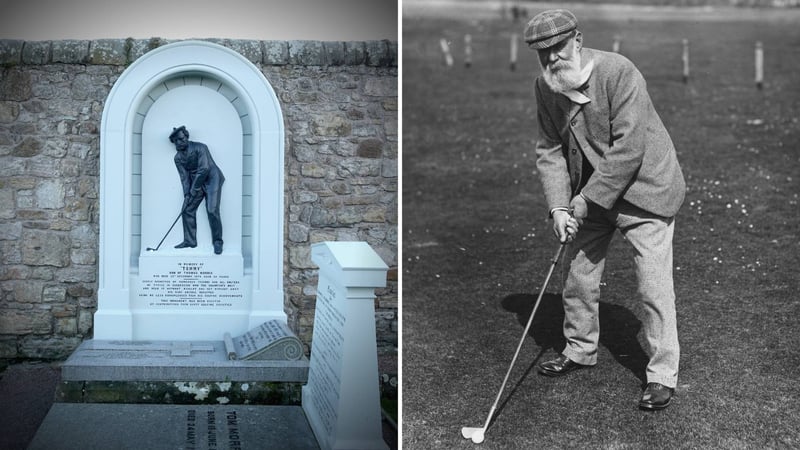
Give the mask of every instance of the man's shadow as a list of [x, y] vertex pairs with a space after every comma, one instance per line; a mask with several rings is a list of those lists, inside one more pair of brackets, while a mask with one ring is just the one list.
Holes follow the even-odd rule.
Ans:
[[[637, 335], [642, 326], [641, 322], [628, 308], [600, 301], [600, 345], [605, 347], [619, 364], [631, 371], [642, 383], [646, 383], [646, 366], [649, 360], [637, 339]], [[546, 293], [543, 297], [532, 323], [527, 337], [532, 337], [541, 350], [497, 410], [496, 418], [517, 389], [537, 364], [540, 358], [550, 349], [557, 353], [561, 353], [567, 344], [563, 334], [564, 311], [561, 294]], [[501, 305], [505, 310], [515, 313], [523, 329], [527, 324], [538, 296], [530, 294], [512, 294], [502, 300]]]

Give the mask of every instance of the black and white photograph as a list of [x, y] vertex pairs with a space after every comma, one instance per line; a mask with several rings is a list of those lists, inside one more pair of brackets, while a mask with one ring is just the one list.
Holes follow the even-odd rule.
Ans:
[[548, 3], [408, 0], [403, 2], [402, 55], [402, 430], [405, 449], [718, 448], [798, 448], [800, 423], [791, 411], [798, 400], [798, 275], [799, 90], [795, 83], [800, 57], [800, 11], [796, 2], [705, 0]]

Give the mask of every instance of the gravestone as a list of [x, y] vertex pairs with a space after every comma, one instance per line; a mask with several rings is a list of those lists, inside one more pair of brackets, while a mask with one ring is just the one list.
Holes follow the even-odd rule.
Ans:
[[[116, 81], [106, 101], [101, 125], [100, 214], [100, 246], [98, 304], [94, 325], [95, 340], [222, 340], [225, 333], [238, 336], [271, 320], [286, 323], [283, 286], [284, 210], [284, 139], [283, 118], [277, 96], [261, 71], [246, 58], [220, 45], [202, 41], [182, 41], [154, 49], [132, 63]], [[206, 213], [210, 189], [199, 191], [207, 194], [196, 212], [196, 247], [174, 248], [184, 240], [182, 212], [186, 190], [174, 158], [179, 148], [169, 139], [173, 129], [185, 125], [190, 141], [204, 144], [224, 178], [218, 197], [224, 245], [219, 255], [212, 243], [212, 228]]]
[[55, 403], [48, 413], [28, 448], [32, 450], [79, 449], [176, 449], [232, 450], [272, 448], [290, 450], [319, 450], [300, 406], [196, 405], [93, 404]]
[[388, 267], [369, 245], [363, 242], [325, 242], [312, 245], [312, 261], [319, 266], [319, 276], [308, 381], [302, 392], [302, 404], [312, 428], [322, 449], [387, 449], [382, 438], [374, 306], [375, 288], [386, 286], [386, 274]]
[[[227, 380], [299, 383], [306, 381], [308, 363], [301, 344], [286, 326], [284, 307], [284, 123], [277, 96], [259, 68], [231, 49], [210, 42], [187, 40], [150, 50], [124, 70], [113, 86], [104, 105], [100, 139], [100, 240], [97, 312], [94, 318], [94, 339], [84, 342], [63, 365], [62, 379], [73, 384], [94, 380], [135, 381], [218, 381]], [[249, 341], [256, 348], [242, 349], [245, 360], [231, 360], [224, 336], [249, 336], [266, 322], [282, 333], [280, 339], [273, 334]], [[190, 242], [191, 232], [184, 230], [185, 211], [198, 206], [195, 225], [196, 242]], [[212, 238], [221, 228], [224, 245], [219, 249]]]

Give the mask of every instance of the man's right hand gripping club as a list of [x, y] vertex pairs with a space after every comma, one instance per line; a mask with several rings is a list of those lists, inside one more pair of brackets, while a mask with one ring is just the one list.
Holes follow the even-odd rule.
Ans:
[[562, 210], [557, 210], [553, 212], [554, 225], [553, 226], [554, 233], [561, 243], [567, 243], [573, 240], [579, 228], [580, 224], [578, 220], [570, 212]]

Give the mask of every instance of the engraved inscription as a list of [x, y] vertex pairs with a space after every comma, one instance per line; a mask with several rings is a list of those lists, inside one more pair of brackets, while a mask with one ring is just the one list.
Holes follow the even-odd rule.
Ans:
[[214, 410], [207, 410], [204, 421], [202, 409], [188, 409], [186, 417], [185, 448], [191, 450], [207, 449], [212, 450], [223, 448], [234, 450], [241, 450], [243, 446], [243, 440], [241, 435], [239, 413], [236, 409], [227, 410], [218, 418]]
[[150, 274], [142, 274], [139, 284], [138, 299], [142, 304], [152, 307], [188, 307], [202, 309], [207, 308], [234, 307], [243, 297], [241, 281], [229, 273], [207, 267], [206, 263], [200, 262], [177, 262], [164, 270]]
[[[232, 338], [231, 346], [236, 359], [250, 359], [295, 360], [302, 357], [303, 351], [302, 343], [290, 330], [286, 324], [277, 320], [270, 320], [238, 337]], [[226, 334], [226, 339], [230, 336]]]
[[309, 379], [308, 386], [311, 391], [311, 398], [327, 433], [331, 434], [337, 419], [342, 359], [344, 339], [343, 332], [346, 318], [340, 308], [344, 300], [343, 296], [328, 280], [321, 277], [318, 286], [314, 333], [314, 338], [312, 342], [312, 352], [314, 356], [309, 372]]
[[235, 343], [240, 353], [245, 354], [251, 353], [268, 346], [273, 342], [283, 338], [291, 336], [277, 321], [268, 321], [256, 328], [236, 339]]

